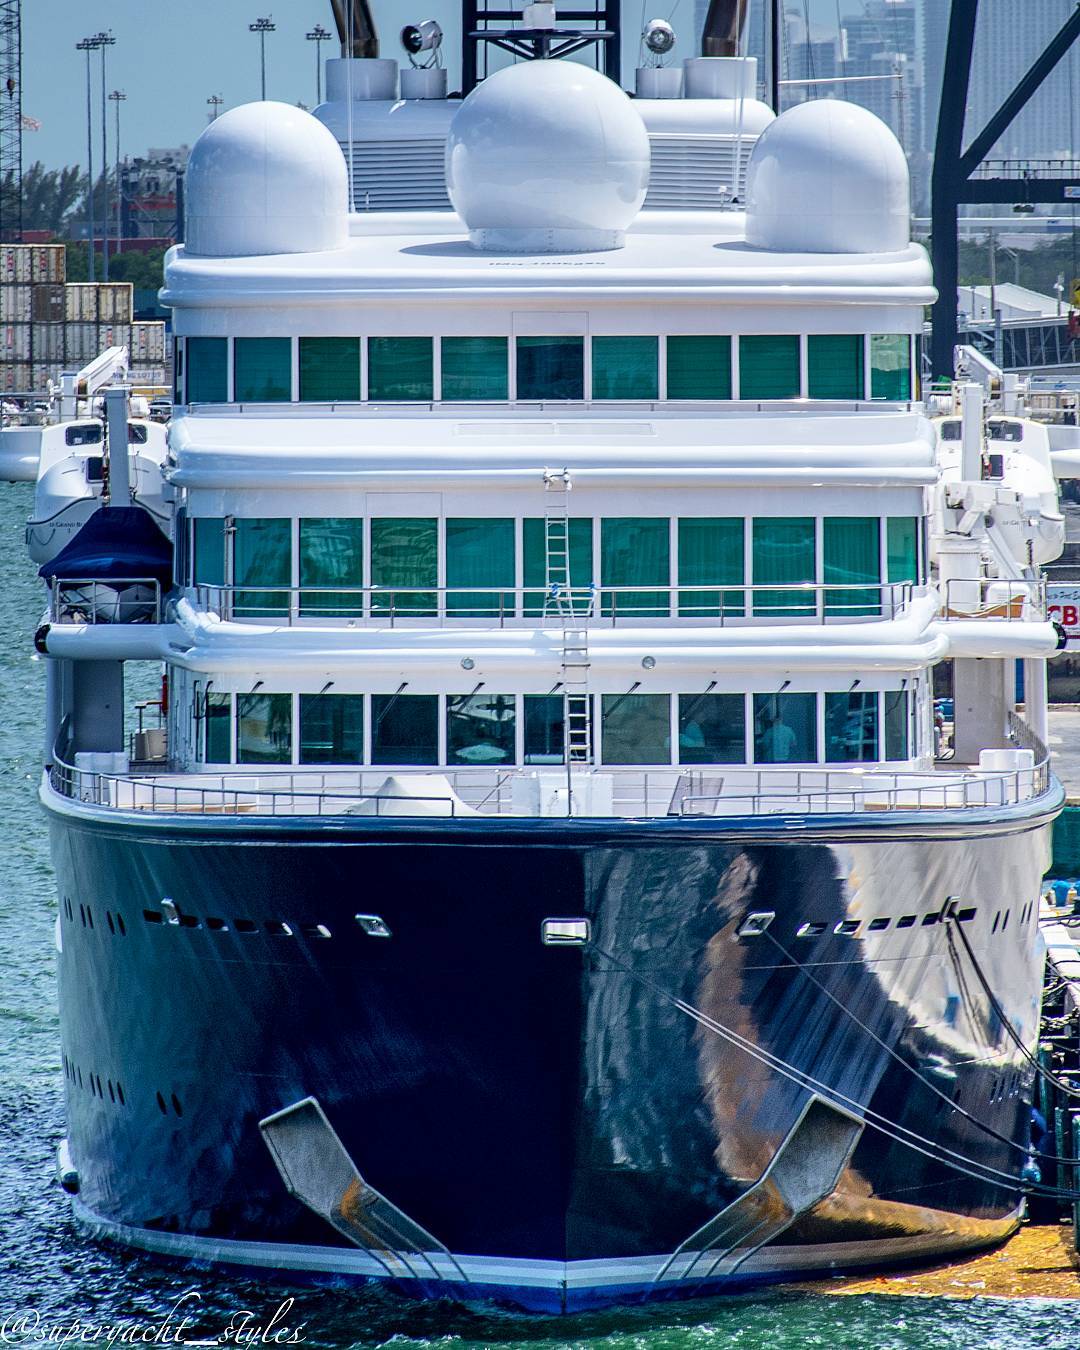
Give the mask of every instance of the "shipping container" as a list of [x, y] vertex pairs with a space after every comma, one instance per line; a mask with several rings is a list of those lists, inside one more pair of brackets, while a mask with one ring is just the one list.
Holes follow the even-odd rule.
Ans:
[[48, 245], [33, 245], [31, 251], [31, 281], [35, 283], [63, 283], [66, 275], [66, 247], [62, 244], [50, 244]]
[[31, 348], [31, 358], [34, 364], [45, 362], [60, 364], [65, 360], [65, 342], [64, 325], [55, 323], [36, 323], [32, 325]]
[[83, 322], [96, 321], [98, 317], [98, 286], [90, 283], [67, 283], [65, 290], [65, 317], [68, 322]]
[[20, 393], [30, 392], [31, 387], [31, 369], [28, 364], [10, 363], [0, 363], [0, 394], [13, 392]]
[[60, 364], [49, 363], [45, 364], [34, 363], [31, 369], [31, 388], [36, 392], [46, 392], [50, 383], [59, 384]]
[[131, 326], [127, 324], [107, 324], [103, 323], [98, 325], [98, 343], [100, 352], [112, 347], [130, 347], [131, 333]]
[[29, 362], [31, 353], [31, 327], [29, 323], [21, 324], [8, 323], [0, 325], [0, 361], [13, 362]]
[[101, 283], [98, 288], [98, 305], [97, 318], [102, 322], [130, 324], [132, 316], [132, 300], [133, 288], [131, 283]]
[[132, 360], [146, 365], [159, 366], [164, 364], [166, 359], [165, 330], [164, 323], [159, 321], [136, 321], [132, 326]]
[[149, 366], [140, 365], [129, 368], [128, 378], [131, 385], [142, 388], [165, 389], [171, 389], [171, 381], [168, 370], [162, 366]]
[[30, 322], [32, 316], [32, 289], [30, 285], [14, 284], [0, 285], [0, 323]]
[[65, 365], [72, 369], [79, 369], [93, 359], [99, 354], [99, 327], [97, 323], [69, 322], [65, 327]]
[[[63, 322], [65, 318], [65, 288], [62, 284], [44, 283], [36, 284], [30, 288], [31, 298], [31, 319], [41, 322]], [[0, 305], [2, 305], [2, 294], [0, 294]], [[0, 288], [1, 292], [6, 288]]]
[[29, 283], [32, 279], [32, 246], [12, 244], [0, 245], [0, 284]]

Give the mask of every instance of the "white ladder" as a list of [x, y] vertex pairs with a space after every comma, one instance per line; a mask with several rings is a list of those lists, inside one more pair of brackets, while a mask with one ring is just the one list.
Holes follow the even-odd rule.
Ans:
[[587, 621], [592, 612], [592, 593], [576, 599], [571, 585], [568, 499], [572, 484], [566, 468], [559, 471], [545, 469], [545, 616], [556, 615], [562, 628], [561, 669], [564, 692], [564, 752], [568, 773], [572, 764], [589, 764], [592, 759], [592, 721], [588, 679], [590, 664]]

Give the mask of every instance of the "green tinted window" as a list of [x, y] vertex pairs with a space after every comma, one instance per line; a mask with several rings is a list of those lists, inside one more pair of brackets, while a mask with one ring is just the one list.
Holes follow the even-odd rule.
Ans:
[[889, 760], [902, 760], [910, 758], [911, 753], [909, 744], [910, 728], [909, 697], [906, 691], [885, 691], [884, 698], [885, 726], [885, 744], [884, 757]]
[[817, 761], [816, 696], [812, 693], [795, 693], [791, 694], [755, 694], [753, 698], [754, 720], [754, 758], [756, 763], [811, 763]]
[[431, 337], [370, 337], [368, 341], [368, 399], [373, 402], [432, 401], [434, 396], [433, 381], [433, 347]]
[[195, 584], [220, 586], [225, 584], [225, 521], [220, 518], [196, 518], [192, 521], [194, 538], [193, 579]]
[[[876, 586], [880, 579], [880, 518], [826, 517], [823, 522], [824, 581], [838, 588], [825, 593], [826, 614], [853, 617], [879, 613], [881, 600]], [[867, 583], [867, 589], [852, 589]]]
[[187, 376], [186, 400], [188, 404], [225, 402], [228, 398], [227, 381], [228, 342], [226, 338], [216, 337], [189, 337], [186, 342]]
[[731, 365], [731, 337], [722, 335], [681, 335], [668, 337], [666, 345], [667, 397], [674, 400], [726, 400], [732, 398]]
[[752, 335], [739, 338], [740, 398], [744, 400], [767, 400], [796, 398], [800, 395], [799, 338], [794, 335]]
[[670, 764], [671, 758], [670, 699], [668, 695], [651, 694], [602, 695], [602, 759], [605, 764]]
[[302, 694], [299, 701], [300, 735], [299, 759], [302, 764], [358, 764], [363, 762], [363, 695]]
[[870, 338], [871, 361], [871, 392], [873, 398], [888, 401], [907, 401], [912, 397], [911, 366], [911, 340], [908, 335], [874, 334]]
[[[363, 585], [363, 521], [356, 518], [301, 518], [299, 525], [300, 587], [319, 588], [302, 591], [300, 598], [301, 615], [322, 615], [340, 617], [356, 617], [363, 613], [362, 595], [359, 590]], [[345, 587], [351, 590], [337, 591], [326, 588]]]
[[360, 373], [360, 339], [353, 337], [300, 337], [299, 342], [299, 363], [300, 401], [359, 401], [361, 396]]
[[494, 764], [512, 764], [515, 760], [515, 699], [513, 695], [485, 694], [447, 697], [447, 763], [480, 766]]
[[815, 399], [858, 400], [865, 397], [864, 366], [864, 340], [862, 335], [823, 335], [811, 334], [808, 338], [808, 396]]
[[444, 337], [441, 341], [441, 398], [445, 401], [505, 401], [508, 397], [508, 340], [504, 337]]
[[291, 521], [287, 519], [237, 519], [234, 523], [233, 550], [233, 580], [237, 588], [251, 587], [251, 590], [237, 589], [234, 595], [234, 612], [238, 617], [271, 618], [289, 614], [289, 591], [271, 588], [291, 586]]
[[825, 758], [827, 762], [870, 762], [878, 760], [878, 693], [847, 693], [830, 693], [825, 695]]
[[741, 694], [703, 694], [679, 695], [679, 763], [684, 764], [738, 764], [746, 761], [745, 728], [745, 697]]
[[205, 697], [205, 762], [212, 764], [225, 764], [232, 761], [232, 733], [231, 720], [232, 694], [211, 693]]
[[[710, 587], [722, 584], [742, 585], [744, 578], [744, 521], [740, 518], [683, 518], [678, 521], [678, 582], [681, 587]], [[745, 601], [742, 591], [688, 590], [679, 594], [679, 614], [683, 617], [736, 617], [745, 614]]]
[[[523, 521], [523, 584], [525, 591], [524, 613], [529, 616], [544, 613], [548, 583], [558, 585], [564, 593], [568, 582], [573, 592], [571, 597], [576, 611], [583, 612], [589, 602], [593, 576], [592, 519], [574, 518], [565, 521], [555, 518], [548, 522], [539, 518], [528, 518]], [[545, 607], [553, 611], [558, 608], [559, 600], [552, 599]], [[550, 577], [548, 563], [550, 553]]]
[[433, 765], [438, 763], [438, 695], [383, 694], [371, 696], [372, 738], [372, 763], [377, 765], [388, 764], [412, 764]]
[[887, 578], [889, 582], [917, 581], [917, 540], [918, 520], [914, 517], [889, 517], [886, 522]]
[[564, 699], [561, 694], [551, 695], [524, 695], [523, 700], [524, 732], [524, 763], [529, 764], [560, 764], [564, 762]]
[[599, 400], [653, 400], [659, 397], [659, 339], [652, 336], [603, 336], [592, 339], [592, 398]]
[[[813, 518], [772, 518], [760, 517], [754, 519], [752, 525], [752, 578], [755, 588], [813, 584], [816, 576], [815, 522]], [[807, 616], [815, 612], [816, 602], [813, 590], [802, 594], [797, 591], [754, 589], [754, 615]]]
[[[668, 587], [670, 583], [670, 523], [666, 517], [651, 518], [606, 518], [601, 521], [601, 585], [605, 587], [634, 588], [652, 585]], [[603, 613], [627, 618], [664, 616], [669, 612], [669, 598], [666, 591], [626, 590], [604, 590], [602, 598]]]
[[252, 693], [237, 695], [237, 761], [241, 763], [289, 763], [291, 759], [292, 719], [292, 696], [286, 693], [274, 694]]
[[287, 338], [235, 338], [234, 343], [234, 402], [261, 402], [288, 401], [291, 397], [291, 341]]
[[371, 522], [371, 586], [388, 589], [386, 595], [372, 595], [372, 613], [406, 613], [430, 615], [436, 613], [436, 592], [423, 589], [437, 586], [438, 566], [438, 522], [431, 518], [374, 518]]
[[569, 336], [531, 336], [518, 338], [516, 345], [517, 375], [517, 399], [522, 400], [581, 400], [584, 396], [584, 338]]
[[[515, 575], [514, 520], [508, 519], [467, 518], [446, 520], [446, 563], [447, 611], [461, 616], [494, 617], [513, 614]], [[501, 591], [468, 590], [464, 588], [494, 586], [509, 588]]]

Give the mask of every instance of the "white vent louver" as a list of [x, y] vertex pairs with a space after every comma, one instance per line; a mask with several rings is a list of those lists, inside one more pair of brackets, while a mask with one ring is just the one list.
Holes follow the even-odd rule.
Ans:
[[[644, 205], [646, 209], [717, 209], [730, 202], [733, 193], [741, 198], [754, 137], [737, 137], [657, 135], [651, 135], [652, 165], [649, 188]], [[397, 140], [355, 141], [352, 153], [353, 201], [355, 211], [440, 210], [450, 207], [445, 184], [444, 139], [433, 137]], [[739, 161], [738, 174], [735, 168], [737, 151]], [[348, 160], [347, 145], [341, 146]]]

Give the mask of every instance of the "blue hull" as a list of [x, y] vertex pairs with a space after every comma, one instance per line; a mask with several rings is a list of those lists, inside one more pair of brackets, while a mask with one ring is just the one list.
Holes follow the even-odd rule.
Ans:
[[[46, 794], [61, 901], [60, 990], [70, 1147], [81, 1185], [77, 1212], [100, 1233], [173, 1256], [313, 1279], [391, 1278], [384, 1269], [286, 1191], [257, 1123], [304, 1097], [316, 1097], [365, 1179], [452, 1252], [466, 1276], [393, 1281], [424, 1296], [494, 1297], [537, 1311], [559, 1311], [912, 1260], [1001, 1240], [1016, 1222], [1019, 1194], [1011, 1185], [976, 1180], [866, 1127], [835, 1191], [725, 1280], [657, 1280], [669, 1255], [759, 1177], [807, 1103], [808, 1091], [678, 1009], [676, 998], [823, 1085], [829, 1094], [1017, 1178], [1027, 1146], [1030, 1078], [941, 914], [951, 898], [976, 911], [963, 928], [1010, 1021], [1034, 1039], [1042, 978], [1036, 900], [1058, 796], [989, 817], [733, 821], [328, 821], [120, 817]], [[596, 949], [541, 945], [542, 919], [588, 916]], [[734, 930], [749, 911], [775, 911], [767, 936], [737, 939]], [[365, 936], [355, 914], [381, 915], [393, 937]], [[161, 922], [171, 899], [182, 922]]]

